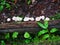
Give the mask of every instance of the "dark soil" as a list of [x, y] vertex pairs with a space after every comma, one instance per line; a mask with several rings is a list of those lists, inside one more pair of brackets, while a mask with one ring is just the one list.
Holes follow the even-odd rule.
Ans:
[[[49, 16], [47, 17], [53, 16], [57, 13], [60, 12], [60, 0], [34, 0], [36, 1], [32, 3], [32, 1], [30, 5], [27, 4], [27, 0], [16, 0], [13, 2], [12, 2], [8, 0], [7, 0], [8, 4], [9, 2], [11, 6], [11, 10], [9, 10], [5, 8], [4, 9], [1, 13], [0, 11], [0, 23], [3, 23], [1, 22], [6, 23], [7, 21], [6, 20], [8, 17], [11, 18], [14, 16], [24, 16], [22, 17], [29, 16], [33, 16], [34, 17], [44, 15], [45, 16]], [[12, 23], [12, 20], [11, 21]]]

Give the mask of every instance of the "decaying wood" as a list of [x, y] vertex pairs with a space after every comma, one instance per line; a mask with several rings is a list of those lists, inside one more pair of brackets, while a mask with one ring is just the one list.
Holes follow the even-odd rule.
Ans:
[[[41, 30], [42, 28], [39, 27], [36, 22], [32, 22], [30, 21], [31, 22], [27, 22], [15, 23], [10, 23], [0, 24], [0, 32], [3, 33], [9, 32], [13, 32], [17, 31], [21, 33], [24, 32], [28, 32], [33, 33], [31, 32], [35, 33]], [[59, 24], [60, 20], [56, 20], [54, 21], [50, 21], [49, 24], [49, 28], [56, 28], [60, 29], [60, 25]]]
[[[34, 27], [38, 27], [37, 22], [33, 21], [31, 22], [30, 20], [29, 22], [25, 22], [17, 23], [8, 23], [0, 24], [0, 29], [5, 28], [3, 29], [7, 28], [5, 29], [12, 28], [20, 28], [25, 27], [29, 27], [33, 28]], [[50, 20], [49, 25], [55, 25], [59, 24], [60, 20], [53, 20], [55, 21], [51, 21]]]

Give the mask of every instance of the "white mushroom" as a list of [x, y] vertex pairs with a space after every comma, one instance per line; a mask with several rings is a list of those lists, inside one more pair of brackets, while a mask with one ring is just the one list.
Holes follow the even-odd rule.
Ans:
[[13, 15], [12, 20], [15, 20], [17, 18], [14, 16]]
[[43, 21], [45, 18], [45, 16], [40, 16], [40, 17]]
[[24, 20], [25, 21], [29, 21], [29, 17], [25, 17]]
[[48, 21], [51, 19], [47, 17], [44, 19]]
[[30, 21], [34, 21], [34, 18], [32, 17], [29, 18]]
[[36, 21], [40, 21], [42, 19], [40, 17], [36, 17], [35, 19]]
[[12, 20], [9, 18], [7, 18], [8, 23], [10, 21]]
[[34, 21], [34, 18], [32, 17], [26, 17], [25, 16], [24, 21]]
[[37, 18], [34, 20], [39, 21], [42, 19], [43, 21], [45, 18], [45, 16], [41, 16], [39, 17], [35, 17]]
[[17, 21], [22, 21], [22, 18], [17, 16], [16, 18], [15, 15], [12, 19], [12, 20]]

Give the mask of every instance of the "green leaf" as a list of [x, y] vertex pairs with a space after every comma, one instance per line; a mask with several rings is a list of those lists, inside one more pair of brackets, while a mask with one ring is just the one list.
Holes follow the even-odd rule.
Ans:
[[10, 34], [8, 32], [5, 36], [5, 40], [6, 39], [10, 38]]
[[38, 22], [36, 23], [42, 28], [46, 29], [46, 28], [42, 23]]
[[48, 30], [42, 30], [38, 32], [38, 36], [39, 36], [48, 32]]
[[1, 2], [5, 0], [0, 0]]
[[56, 13], [55, 15], [50, 17], [51, 19], [54, 18], [54, 20], [60, 19], [60, 13]]
[[44, 21], [44, 25], [47, 30], [48, 27], [48, 21]]
[[18, 32], [14, 32], [12, 36], [12, 38], [17, 38], [18, 34]]
[[27, 4], [28, 2], [28, 6], [31, 2], [31, 0], [28, 0]]
[[25, 43], [29, 44], [27, 43], [30, 43], [30, 41], [31, 40], [27, 39], [26, 38]]
[[54, 28], [49, 31], [52, 33], [53, 33], [57, 31], [57, 30], [58, 29]]
[[49, 34], [45, 34], [42, 39], [44, 40], [50, 37]]
[[2, 5], [5, 5], [6, 1], [4, 0], [2, 1], [1, 2], [0, 4]]
[[25, 38], [30, 38], [30, 34], [27, 32], [25, 32], [24, 37]]
[[5, 43], [2, 39], [1, 44], [1, 45], [5, 45]]
[[40, 41], [38, 37], [36, 36], [32, 41], [36, 43]]
[[6, 8], [10, 9], [10, 7], [11, 7], [9, 3], [6, 3]]
[[0, 7], [0, 11], [2, 11], [4, 7], [2, 4]]
[[13, 41], [12, 45], [17, 45], [17, 42]]
[[16, 0], [11, 0], [13, 2]]

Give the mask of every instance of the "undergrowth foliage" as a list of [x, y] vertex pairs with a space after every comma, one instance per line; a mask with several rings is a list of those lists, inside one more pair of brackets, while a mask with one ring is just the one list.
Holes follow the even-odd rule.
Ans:
[[43, 37], [41, 38], [42, 40], [51, 39], [51, 37], [55, 36], [54, 33], [58, 30], [56, 28], [52, 28], [50, 31], [48, 28], [48, 21], [44, 21], [44, 24], [43, 24], [39, 22], [36, 23], [40, 26], [38, 27], [42, 27], [43, 29], [42, 30], [38, 32], [38, 36], [42, 37], [41, 36]]
[[0, 0], [0, 12], [5, 8], [7, 8], [9, 11], [11, 9], [11, 5], [5, 0]]
[[[3, 35], [0, 35], [0, 45], [6, 45], [7, 43], [10, 43], [11, 45], [23, 45], [23, 42], [24, 44], [34, 43], [34, 45], [38, 45], [38, 43], [43, 42], [47, 40], [48, 42], [52, 42], [52, 41], [60, 41], [60, 36], [59, 35], [55, 35], [56, 32], [59, 30], [56, 28], [49, 29], [49, 22], [47, 20], [45, 20], [46, 18], [44, 18], [44, 23], [41, 23], [40, 20], [38, 21], [38, 19], [36, 21], [38, 21], [37, 24], [42, 29], [38, 31], [36, 34], [33, 35], [30, 32], [25, 32], [22, 34], [20, 32], [13, 32], [13, 33], [10, 33], [8, 32], [8, 33], [5, 33]], [[5, 8], [7, 9], [10, 10], [12, 7], [11, 7], [12, 5], [7, 0], [0, 0], [0, 12], [3, 11]], [[57, 20], [57, 19], [60, 19], [60, 13], [57, 13], [55, 16], [50, 17], [52, 20]], [[16, 19], [20, 19], [20, 20], [18, 20], [18, 23], [19, 23], [19, 21], [21, 22], [21, 21], [24, 21], [22, 20], [23, 17], [22, 18], [17, 16], [17, 17], [14, 17], [15, 18], [14, 21], [17, 21]], [[32, 1], [34, 1], [34, 0], [26, 0], [27, 1], [28, 7], [30, 5], [30, 6], [33, 6], [33, 5], [29, 4], [32, 3]], [[31, 18], [30, 19], [28, 18], [29, 20], [25, 20], [25, 21], [28, 21], [31, 20]], [[13, 3], [15, 0], [11, 0]], [[34, 18], [32, 18], [32, 20], [34, 21]], [[15, 5], [13, 5], [14, 7]], [[32, 9], [34, 8], [32, 7]], [[24, 6], [21, 6], [24, 7]], [[13, 11], [14, 12], [15, 10]], [[10, 19], [10, 18], [7, 18]], [[23, 4], [23, 5], [25, 5]], [[34, 6], [35, 7], [35, 5]], [[29, 9], [28, 10], [29, 11]], [[26, 18], [27, 19], [27, 17]], [[49, 18], [48, 19], [49, 20]], [[10, 21], [8, 20], [8, 21]], [[19, 5], [18, 5], [19, 6]], [[18, 7], [17, 7], [18, 8]], [[29, 8], [30, 8], [30, 7]], [[26, 8], [27, 9], [27, 8]], [[27, 11], [26, 12], [27, 12]], [[13, 13], [12, 14], [13, 14]], [[44, 16], [43, 16], [44, 17]], [[40, 17], [41, 18], [41, 17]], [[21, 20], [21, 21], [20, 20]], [[22, 44], [21, 44], [22, 43]]]
[[[8, 33], [4, 34], [4, 37], [5, 40], [4, 40], [0, 40], [1, 44], [2, 45], [6, 45], [5, 41], [6, 40], [6, 42], [7, 40], [10, 44], [11, 41], [14, 41], [12, 43], [13, 45], [17, 45], [18, 43], [18, 41], [21, 41], [19, 42], [24, 41], [22, 42], [28, 44], [32, 42], [35, 44], [36, 42], [36, 45], [41, 42], [45, 42], [43, 41], [47, 40], [51, 42], [52, 41], [56, 41], [60, 40], [59, 36], [55, 35], [55, 31], [56, 32], [59, 30], [57, 28], [53, 28], [49, 30], [48, 27], [49, 27], [48, 23], [49, 22], [45, 20], [44, 23], [38, 22], [37, 23], [40, 28], [42, 28], [42, 30], [41, 30], [34, 35], [34, 38], [33, 35], [32, 36], [29, 32], [25, 32], [23, 36], [22, 34], [23, 38], [22, 40], [21, 37], [21, 36], [19, 32], [13, 32], [11, 36], [11, 33]], [[20, 37], [19, 38], [19, 36], [20, 36]], [[58, 39], [57, 40], [57, 38], [58, 38]], [[16, 43], [16, 41], [17, 41], [17, 42]]]
[[60, 13], [56, 13], [55, 15], [50, 17], [51, 18], [49, 19], [56, 20], [60, 19]]

